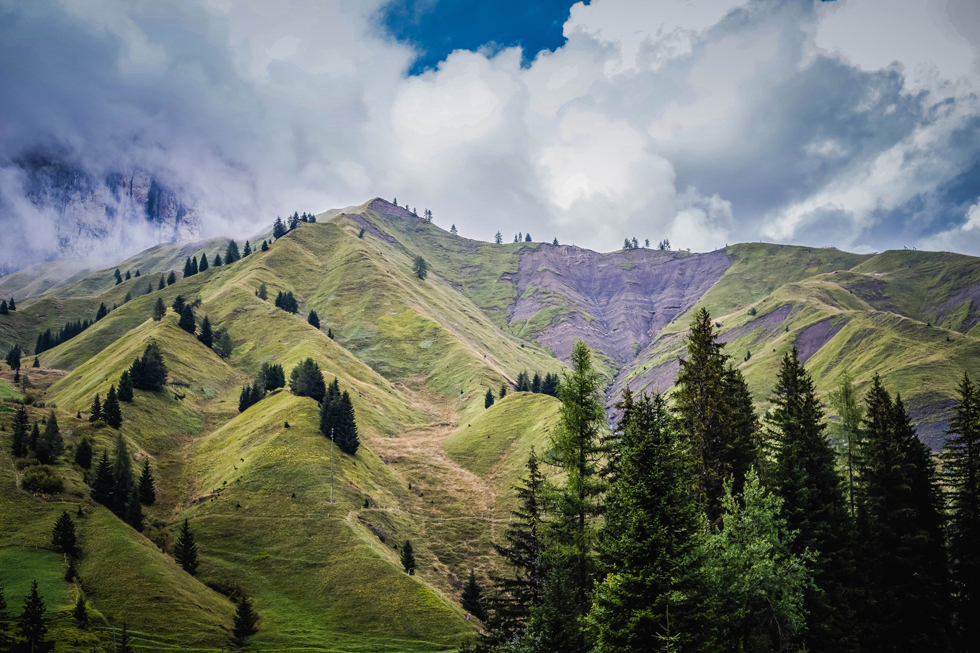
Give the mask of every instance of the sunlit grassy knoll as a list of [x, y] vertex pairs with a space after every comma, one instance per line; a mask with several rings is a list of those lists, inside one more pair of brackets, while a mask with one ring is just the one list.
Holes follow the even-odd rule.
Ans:
[[0, 277], [0, 297], [8, 300], [13, 296], [19, 304], [28, 297], [39, 295], [54, 288], [75, 283], [97, 271], [97, 266], [88, 260], [79, 258], [67, 258], [54, 261], [50, 261], [36, 264], [13, 273]]

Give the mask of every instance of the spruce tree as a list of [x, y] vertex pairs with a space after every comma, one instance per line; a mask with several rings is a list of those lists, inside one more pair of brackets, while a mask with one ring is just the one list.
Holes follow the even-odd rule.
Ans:
[[960, 397], [948, 426], [947, 439], [943, 455], [943, 468], [950, 495], [949, 548], [950, 571], [952, 584], [953, 612], [961, 648], [966, 644], [980, 641], [980, 518], [980, 392], [965, 372], [958, 388]]
[[178, 326], [190, 334], [194, 334], [196, 330], [196, 324], [193, 310], [189, 304], [185, 304], [182, 309], [180, 314], [180, 318], [178, 322]]
[[216, 334], [213, 349], [221, 358], [225, 359], [229, 357], [233, 352], [234, 347], [229, 334], [225, 328], [220, 328]]
[[230, 240], [226, 249], [224, 260], [226, 265], [239, 261], [240, 257], [238, 246], [234, 240]]
[[167, 278], [167, 286], [172, 285], [177, 282], [177, 280], [176, 273], [172, 270], [171, 270]]
[[40, 365], [39, 360], [37, 355], [35, 355], [34, 360], [32, 366], [35, 369], [40, 368]]
[[146, 391], [157, 391], [166, 385], [168, 370], [158, 346], [155, 342], [150, 342], [144, 350], [143, 356], [136, 359], [130, 368], [130, 375], [134, 388]]
[[212, 267], [219, 267], [223, 265], [223, 262], [220, 253], [216, 253], [212, 265]]
[[404, 571], [410, 575], [414, 575], [416, 567], [416, 563], [413, 548], [411, 542], [407, 540], [402, 548], [400, 560], [403, 567]]
[[273, 238], [277, 240], [282, 237], [288, 232], [286, 226], [280, 217], [277, 216], [273, 226]]
[[87, 470], [91, 468], [92, 460], [94, 454], [92, 446], [90, 441], [87, 437], [83, 437], [77, 446], [75, 452], [75, 463], [79, 465], [83, 469]]
[[0, 300], [0, 315], [9, 315], [9, 311], [8, 306], [6, 300], [2, 300], [1, 302]]
[[163, 302], [163, 298], [159, 296], [154, 306], [152, 317], [153, 321], [160, 321], [166, 314], [166, 308]]
[[26, 456], [28, 449], [29, 432], [28, 427], [29, 421], [25, 406], [20, 405], [15, 413], [12, 428], [12, 437], [11, 452], [14, 457], [22, 457]]
[[92, 422], [103, 419], [103, 417], [100, 399], [98, 393], [97, 393], [90, 409], [90, 416], [89, 421]]
[[246, 639], [257, 632], [256, 626], [258, 618], [247, 595], [241, 593], [236, 602], [236, 610], [233, 622], [233, 635], [240, 645], [244, 645]]
[[521, 392], [525, 392], [530, 391], [530, 383], [527, 371], [525, 370], [519, 373], [517, 377], [516, 384], [516, 391]]
[[123, 421], [115, 387], [113, 384], [108, 393], [105, 401], [102, 407], [102, 418], [107, 425], [117, 430], [120, 428]]
[[202, 253], [198, 269], [199, 272], [203, 272], [207, 270], [209, 266], [209, 264], [206, 253], [202, 252]]
[[191, 270], [193, 275], [196, 275], [199, 271], [197, 258], [196, 255], [191, 258]]
[[336, 376], [333, 381], [327, 387], [324, 398], [320, 404], [320, 431], [327, 438], [336, 441], [339, 434], [340, 408], [341, 393]]
[[478, 619], [482, 621], [486, 620], [487, 616], [482, 604], [482, 590], [476, 579], [473, 568], [470, 573], [461, 595], [461, 605], [464, 610]]
[[542, 381], [540, 375], [536, 372], [534, 375], [530, 385], [530, 391], [533, 393], [540, 393], [541, 389]]
[[263, 240], [261, 246], [261, 251], [266, 252], [264, 251], [268, 251], [269, 248], [267, 240]]
[[416, 277], [421, 280], [425, 280], [427, 278], [428, 268], [426, 261], [421, 255], [415, 257], [413, 265], [413, 271]]
[[126, 522], [138, 532], [144, 531], [144, 519], [139, 492], [135, 486], [130, 486], [129, 495], [126, 500], [123, 517]]
[[149, 458], [145, 458], [144, 461], [138, 485], [139, 491], [139, 499], [142, 505], [150, 506], [154, 505], [156, 499], [155, 490], [155, 485], [150, 466]]
[[340, 450], [349, 455], [354, 456], [359, 446], [359, 440], [353, 405], [348, 392], [345, 390], [340, 397], [337, 415], [338, 428], [335, 434], [335, 440]]
[[37, 580], [32, 582], [31, 593], [25, 598], [23, 611], [20, 616], [18, 626], [18, 633], [23, 640], [22, 645], [24, 651], [37, 652], [46, 651], [48, 647], [45, 639], [48, 629], [48, 621], [45, 617], [46, 607], [43, 600], [38, 591]]
[[125, 276], [125, 280], [130, 280], [132, 277], [130, 271], [127, 271], [126, 275]]
[[133, 401], [134, 395], [134, 388], [132, 379], [129, 369], [123, 372], [120, 380], [117, 395], [118, 400], [124, 402], [129, 403]]
[[57, 519], [52, 532], [52, 544], [56, 552], [75, 557], [77, 554], [77, 538], [75, 525], [66, 509]]
[[185, 518], [184, 524], [178, 532], [175, 540], [174, 549], [174, 559], [185, 571], [191, 575], [195, 575], [198, 567], [197, 548], [193, 534], [190, 529], [188, 520]]
[[51, 410], [48, 417], [43, 435], [40, 438], [34, 450], [39, 462], [43, 464], [53, 464], [59, 456], [63, 455], [64, 449], [64, 444], [54, 411]]
[[89, 620], [85, 602], [83, 597], [80, 592], [76, 600], [75, 605], [72, 611], [72, 616], [75, 621], [77, 627], [84, 629], [88, 626]]
[[243, 257], [249, 256], [252, 252], [252, 250], [250, 244], [248, 240], [247, 239], [242, 253]]
[[783, 500], [781, 514], [790, 528], [798, 532], [790, 551], [799, 556], [809, 551], [814, 557], [810, 567], [814, 574], [814, 584], [805, 589], [804, 604], [809, 613], [807, 631], [802, 637], [809, 651], [838, 651], [856, 648], [856, 639], [850, 602], [854, 578], [852, 524], [848, 513], [842, 481], [836, 467], [836, 455], [826, 438], [822, 411], [816, 399], [814, 383], [802, 364], [795, 348], [783, 358], [772, 400], [771, 420], [776, 442], [772, 487]]
[[507, 387], [506, 383], [502, 384], [500, 390], [499, 394], [499, 398], [502, 399], [506, 396], [507, 392]]
[[200, 342], [210, 349], [213, 347], [214, 337], [212, 330], [211, 324], [207, 315], [206, 314], [201, 323], [200, 333], [196, 336]]
[[123, 436], [117, 433], [113, 457], [113, 464], [112, 473], [113, 481], [112, 498], [109, 506], [117, 515], [125, 519], [127, 514], [127, 507], [131, 497], [131, 491], [134, 487], [132, 471], [132, 460]]
[[488, 388], [485, 397], [485, 409], [490, 408], [494, 404], [495, 400], [492, 390]]
[[861, 426], [863, 415], [863, 410], [858, 402], [857, 391], [853, 384], [853, 379], [845, 369], [838, 381], [837, 389], [829, 394], [829, 402], [839, 418], [832, 427], [843, 450], [843, 461], [846, 477], [848, 503], [851, 519], [856, 519], [856, 454], [860, 448]]
[[122, 283], [123, 279], [119, 269], [117, 268], [114, 273], [115, 283], [115, 285], [118, 285]]
[[162, 274], [161, 276], [158, 285], [158, 290], [162, 290], [166, 287], [166, 283], [165, 278]]
[[291, 372], [289, 381], [290, 389], [294, 395], [311, 397], [319, 403], [323, 400], [326, 392], [326, 386], [321, 372], [318, 365], [310, 357], [295, 366]]
[[109, 311], [107, 307], [106, 307], [104, 303], [100, 303], [100, 306], [96, 314], [95, 321], [98, 321], [108, 315]]
[[14, 297], [11, 297], [9, 304], [9, 309], [12, 313], [13, 312], [17, 310], [16, 308], [15, 299]]
[[29, 447], [31, 451], [36, 453], [39, 446], [39, 443], [41, 438], [41, 434], [38, 423], [39, 422], [35, 421], [32, 427], [29, 438]]
[[560, 392], [559, 423], [551, 433], [552, 464], [558, 466], [565, 475], [565, 484], [552, 490], [551, 520], [548, 525], [549, 554], [554, 575], [548, 583], [556, 591], [545, 599], [552, 600], [555, 608], [541, 628], [550, 646], [584, 652], [589, 648], [584, 621], [590, 607], [590, 597], [596, 577], [594, 552], [597, 542], [601, 500], [605, 487], [599, 468], [603, 453], [602, 433], [606, 417], [601, 393], [602, 387], [598, 372], [593, 368], [590, 349], [580, 340], [576, 340], [571, 354], [572, 372], [563, 379]]
[[91, 485], [91, 498], [96, 502], [108, 507], [112, 499], [113, 483], [112, 466], [109, 460], [108, 453], [104, 450], [101, 458], [95, 473], [94, 479]]
[[174, 299], [171, 307], [178, 316], [179, 317], [182, 312], [186, 302], [182, 295], [178, 294]]
[[[601, 538], [599, 561], [605, 580], [597, 586], [589, 621], [595, 627], [599, 648], [604, 651], [642, 651], [671, 644], [680, 649], [694, 648], [691, 638], [704, 628], [703, 617], [689, 599], [699, 586], [695, 562], [702, 521], [698, 505], [690, 491], [693, 481], [686, 451], [679, 446], [676, 424], [662, 395], [640, 396], [635, 402], [628, 391], [624, 397], [627, 410], [620, 424], [616, 455], [616, 475], [606, 499], [606, 512]], [[684, 642], [670, 640], [679, 633]]]
[[192, 270], [191, 258], [187, 256], [185, 263], [182, 274], [184, 278], [188, 278], [196, 273]]
[[315, 328], [318, 329], [320, 328], [320, 321], [318, 315], [315, 310], [311, 310], [308, 315], [308, 323]]
[[251, 397], [251, 385], [244, 385], [240, 394], [238, 407], [241, 414], [254, 404]]

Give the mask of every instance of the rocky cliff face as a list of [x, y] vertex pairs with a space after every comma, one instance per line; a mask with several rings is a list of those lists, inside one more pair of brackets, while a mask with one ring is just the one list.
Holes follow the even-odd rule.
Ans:
[[200, 228], [200, 221], [189, 201], [179, 190], [169, 187], [144, 170], [118, 171], [99, 176], [55, 158], [40, 156], [27, 156], [16, 163], [22, 174], [24, 195], [40, 214], [53, 221], [54, 242], [32, 242], [37, 249], [49, 252], [55, 250], [58, 256], [84, 256], [94, 254], [113, 254], [137, 247], [147, 247], [160, 242], [181, 240], [196, 237]]

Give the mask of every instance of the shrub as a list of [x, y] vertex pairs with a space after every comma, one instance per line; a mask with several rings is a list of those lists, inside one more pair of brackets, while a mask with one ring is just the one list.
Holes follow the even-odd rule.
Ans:
[[22, 487], [26, 490], [31, 492], [47, 494], [54, 494], [63, 491], [64, 487], [62, 479], [56, 475], [52, 467], [45, 465], [37, 465], [27, 469], [22, 480]]

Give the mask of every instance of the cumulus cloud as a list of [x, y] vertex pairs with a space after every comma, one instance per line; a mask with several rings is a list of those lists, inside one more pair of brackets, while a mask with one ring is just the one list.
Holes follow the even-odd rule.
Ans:
[[137, 5], [119, 0], [0, 2], [0, 143], [0, 219], [6, 224], [45, 224], [36, 234], [20, 228], [24, 241], [49, 239], [57, 214], [42, 214], [22, 196], [13, 162], [29, 150], [54, 151], [96, 174], [122, 169], [143, 168], [185, 191], [204, 220], [204, 234], [247, 235], [281, 213], [349, 206], [378, 195], [434, 211], [437, 224], [455, 223], [463, 235], [489, 240], [497, 230], [603, 249], [618, 248], [628, 235], [701, 251], [734, 242], [760, 239], [876, 250], [914, 244], [980, 253], [980, 241], [943, 236], [972, 230], [968, 209], [980, 194], [980, 106], [980, 24], [972, 0], [839, 0], [829, 3], [742, 0], [664, 1], [599, 0], [573, 5], [564, 27], [565, 45], [522, 66], [522, 53], [514, 48], [453, 52], [435, 69], [410, 77], [414, 51], [386, 35], [375, 18], [383, 2], [181, 0]]

